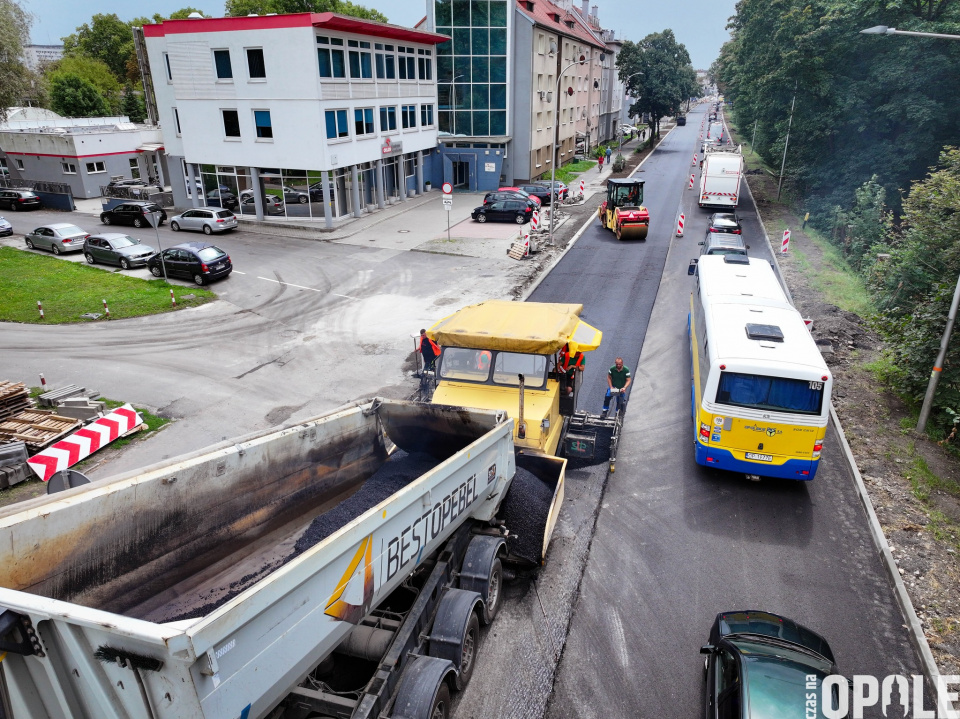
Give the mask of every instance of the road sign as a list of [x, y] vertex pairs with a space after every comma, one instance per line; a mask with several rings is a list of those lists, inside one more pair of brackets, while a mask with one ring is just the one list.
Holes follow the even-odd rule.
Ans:
[[443, 183], [442, 188], [442, 192], [447, 195], [451, 194], [453, 189], [452, 185], [449, 183]]
[[444, 208], [449, 212], [452, 208], [453, 204], [453, 200], [452, 195], [448, 194], [444, 194], [442, 199]]

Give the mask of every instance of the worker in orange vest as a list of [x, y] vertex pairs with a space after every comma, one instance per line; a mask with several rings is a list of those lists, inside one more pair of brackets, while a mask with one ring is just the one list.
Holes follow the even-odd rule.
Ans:
[[477, 364], [478, 370], [486, 372], [490, 367], [492, 356], [491, 351], [483, 350], [477, 354]]
[[563, 382], [567, 395], [572, 395], [574, 390], [575, 374], [578, 370], [582, 373], [585, 366], [584, 354], [578, 351], [571, 355], [569, 345], [565, 344], [561, 350], [559, 356], [558, 369], [562, 373], [564, 378]]
[[424, 371], [431, 371], [435, 369], [435, 365], [436, 359], [441, 355], [441, 349], [433, 340], [426, 336], [426, 329], [421, 329], [418, 350], [421, 354], [423, 358], [424, 367]]

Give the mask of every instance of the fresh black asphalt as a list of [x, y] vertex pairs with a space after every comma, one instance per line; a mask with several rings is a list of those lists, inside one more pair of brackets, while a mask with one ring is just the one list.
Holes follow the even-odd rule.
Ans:
[[[685, 326], [693, 281], [685, 272], [705, 232], [707, 212], [696, 207], [694, 192], [687, 189], [702, 113], [694, 111], [686, 126], [674, 129], [637, 175], [646, 180], [645, 201], [653, 217], [648, 241], [619, 243], [612, 234], [593, 224], [530, 299], [584, 304], [584, 318], [604, 331], [603, 346], [589, 355], [580, 407], [596, 412], [601, 407], [606, 370], [619, 354], [635, 377], [615, 474], [610, 474], [547, 714], [551, 719], [629, 717], [667, 719], [702, 715], [702, 657], [697, 653], [717, 612], [738, 609], [762, 609], [786, 615], [823, 634], [832, 645], [843, 674], [920, 674], [920, 669], [836, 435], [831, 426], [818, 476], [810, 483], [766, 479], [760, 482], [696, 466], [693, 457], [693, 426], [690, 414], [690, 358]], [[752, 255], [770, 258], [751, 199], [746, 196], [739, 209]], [[674, 238], [676, 214], [682, 200], [686, 217], [684, 238]], [[583, 481], [586, 470], [568, 473], [568, 486]]]

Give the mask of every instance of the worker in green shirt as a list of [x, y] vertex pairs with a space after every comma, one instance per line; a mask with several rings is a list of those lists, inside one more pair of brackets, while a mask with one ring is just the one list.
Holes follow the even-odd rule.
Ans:
[[611, 400], [613, 396], [617, 397], [616, 411], [619, 412], [622, 403], [625, 404], [626, 400], [626, 392], [632, 382], [632, 378], [629, 368], [624, 365], [622, 357], [617, 357], [614, 364], [608, 371], [607, 379], [608, 385], [605, 395], [601, 417], [605, 418], [608, 413]]

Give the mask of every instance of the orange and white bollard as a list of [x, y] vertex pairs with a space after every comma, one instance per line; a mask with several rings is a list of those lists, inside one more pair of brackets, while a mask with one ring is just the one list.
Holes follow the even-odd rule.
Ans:
[[37, 301], [38, 308], [40, 316], [40, 319], [43, 320], [44, 318], [44, 310], [43, 310], [41, 301]]
[[678, 217], [677, 227], [676, 234], [677, 237], [683, 237], [683, 229], [685, 216], [681, 213]]
[[45, 392], [47, 391], [47, 384], [44, 376], [41, 372], [39, 376], [40, 377], [41, 387], [44, 393]]
[[170, 292], [171, 302], [174, 307], [176, 306], [176, 302], [173, 289], [171, 287]]
[[524, 257], [528, 257], [530, 253], [530, 237], [529, 233], [525, 233], [523, 238], [524, 244]]
[[688, 189], [692, 189], [694, 185], [695, 177], [695, 173], [694, 173], [690, 175], [689, 186], [688, 184]]
[[540, 219], [538, 210], [534, 210], [532, 214], [531, 221], [531, 231], [536, 231], [539, 226], [539, 219]]
[[579, 194], [582, 198], [584, 194], [584, 187], [585, 187], [583, 178], [579, 182]]
[[110, 315], [109, 309], [107, 305], [107, 301], [103, 298], [103, 305], [105, 314], [108, 319], [109, 319]]
[[695, 154], [694, 152], [691, 164], [691, 166], [696, 166], [698, 160], [696, 152]]
[[781, 254], [787, 254], [790, 240], [790, 230], [784, 230], [781, 246]]

